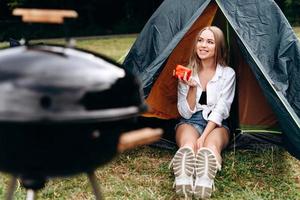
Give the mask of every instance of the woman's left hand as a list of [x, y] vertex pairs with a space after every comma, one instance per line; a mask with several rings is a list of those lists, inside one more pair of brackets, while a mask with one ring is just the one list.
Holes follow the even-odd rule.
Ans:
[[203, 147], [204, 145], [204, 141], [205, 141], [203, 137], [201, 135], [200, 138], [197, 139], [197, 149], [199, 149]]

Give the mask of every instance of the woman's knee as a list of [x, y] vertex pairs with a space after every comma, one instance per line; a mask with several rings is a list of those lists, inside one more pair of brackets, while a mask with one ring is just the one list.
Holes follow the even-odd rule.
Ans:
[[226, 129], [224, 128], [218, 128], [214, 130], [209, 134], [204, 143], [204, 146], [209, 147], [219, 152], [221, 152], [227, 145], [229, 141], [229, 134], [228, 134]]
[[211, 149], [214, 153], [218, 162], [221, 164], [222, 162], [222, 153], [221, 155], [222, 148], [218, 147], [216, 144], [212, 143], [206, 143], [208, 144], [204, 144], [204, 147]]
[[199, 136], [199, 135], [195, 129], [194, 131], [194, 128], [188, 125], [184, 124], [183, 124], [179, 126], [176, 131], [176, 141], [179, 147], [186, 146], [188, 146], [192, 148], [192, 149], [196, 149], [196, 143]]
[[204, 147], [208, 148], [214, 151], [214, 152], [218, 152], [220, 155], [221, 151], [221, 148], [215, 144], [210, 142], [206, 143], [204, 143]]

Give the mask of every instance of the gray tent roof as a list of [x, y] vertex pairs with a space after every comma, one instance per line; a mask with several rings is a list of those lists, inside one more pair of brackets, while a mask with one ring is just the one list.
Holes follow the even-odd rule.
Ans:
[[[300, 157], [300, 78], [300, 43], [293, 30], [275, 2], [271, 0], [258, 1], [248, 0], [229, 0], [223, 1], [217, 0], [216, 2], [240, 40], [239, 45], [243, 53], [244, 58], [249, 64], [274, 111], [277, 115], [286, 140], [285, 144], [288, 150], [299, 159]], [[124, 62], [124, 67], [138, 75], [144, 85], [144, 91], [147, 96], [164, 63], [172, 51], [176, 46], [195, 21], [201, 14], [210, 2], [210, 0], [165, 0], [149, 20], [140, 34]]]

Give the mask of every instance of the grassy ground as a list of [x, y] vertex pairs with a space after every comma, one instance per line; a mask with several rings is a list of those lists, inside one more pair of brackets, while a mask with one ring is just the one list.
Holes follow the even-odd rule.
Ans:
[[[268, 199], [275, 199], [279, 200], [286, 199], [300, 199], [300, 175], [299, 171], [300, 167], [300, 163], [290, 156], [284, 150], [277, 148], [268, 148], [270, 149], [252, 151], [248, 150], [226, 151], [224, 154], [224, 161], [223, 170], [216, 176], [216, 189], [212, 199], [243, 199], [247, 200]], [[105, 199], [177, 199], [172, 188], [173, 179], [172, 171], [167, 168], [174, 152], [165, 150], [147, 147], [142, 147], [137, 149], [129, 151], [117, 157], [110, 163], [96, 171], [96, 175], [102, 188]], [[79, 200], [94, 199], [90, 186], [86, 177], [82, 175], [71, 178], [55, 179], [48, 182], [45, 189], [41, 190], [38, 194], [39, 199], [73, 199]], [[0, 190], [0, 197], [3, 199], [4, 186], [7, 185], [7, 175], [0, 178], [1, 185]], [[17, 199], [25, 199], [25, 191], [19, 186], [15, 194]]]
[[[211, 199], [242, 199], [240, 200], [274, 199], [278, 200], [285, 199], [295, 200], [300, 199], [300, 162], [292, 157], [283, 149], [276, 147], [270, 147], [263, 150], [229, 150], [224, 153], [224, 161], [223, 170], [216, 176], [216, 190]], [[173, 180], [172, 172], [168, 169], [168, 165], [175, 151], [146, 147], [141, 147], [121, 154], [108, 164], [99, 168], [96, 172], [97, 179], [101, 186], [105, 199], [150, 199], [168, 199], [173, 200], [177, 199], [172, 188]], [[38, 192], [38, 199], [43, 199], [47, 200], [54, 199], [70, 199], [83, 200], [94, 199], [89, 183], [85, 175], [80, 175], [73, 177], [52, 179], [47, 183], [46, 188]], [[117, 38], [108, 38], [84, 40], [79, 40], [76, 46], [102, 53], [118, 61], [125, 54], [135, 40], [135, 36]], [[0, 177], [0, 199], [4, 199], [4, 195], [8, 181], [9, 176], [3, 173]], [[15, 195], [15, 199], [25, 199], [25, 191], [18, 185]], [[300, 37], [300, 28], [296, 28], [296, 32]], [[57, 43], [63, 43], [60, 41], [51, 41]]]
[[300, 27], [294, 27], [294, 30], [298, 37], [299, 39], [300, 37]]
[[[87, 39], [80, 39], [76, 40], [76, 47], [81, 48], [99, 53], [107, 56], [118, 62], [122, 61], [122, 60], [130, 48], [130, 47], [133, 43], [136, 37], [136, 35], [132, 34], [134, 35], [122, 35], [115, 37], [105, 37], [96, 38], [92, 37]], [[53, 39], [45, 41], [50, 44], [65, 44], [65, 41], [56, 39]], [[0, 43], [0, 49], [9, 45], [7, 42], [3, 42], [5, 43]], [[36, 43], [45, 42], [44, 40], [36, 40], [31, 43]]]

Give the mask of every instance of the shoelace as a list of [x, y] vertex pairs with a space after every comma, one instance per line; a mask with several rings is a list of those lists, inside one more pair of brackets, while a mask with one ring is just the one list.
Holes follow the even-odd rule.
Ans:
[[221, 167], [222, 168], [221, 164], [217, 161], [217, 170], [220, 171], [221, 171]]
[[[173, 157], [170, 162], [168, 166], [169, 171], [171, 169], [174, 162], [174, 157]], [[174, 180], [172, 188], [175, 188], [176, 187], [176, 183]]]
[[174, 162], [174, 157], [173, 157], [168, 166], [168, 169], [171, 169]]
[[214, 181], [213, 179], [212, 186], [212, 190], [215, 191], [215, 186]]

